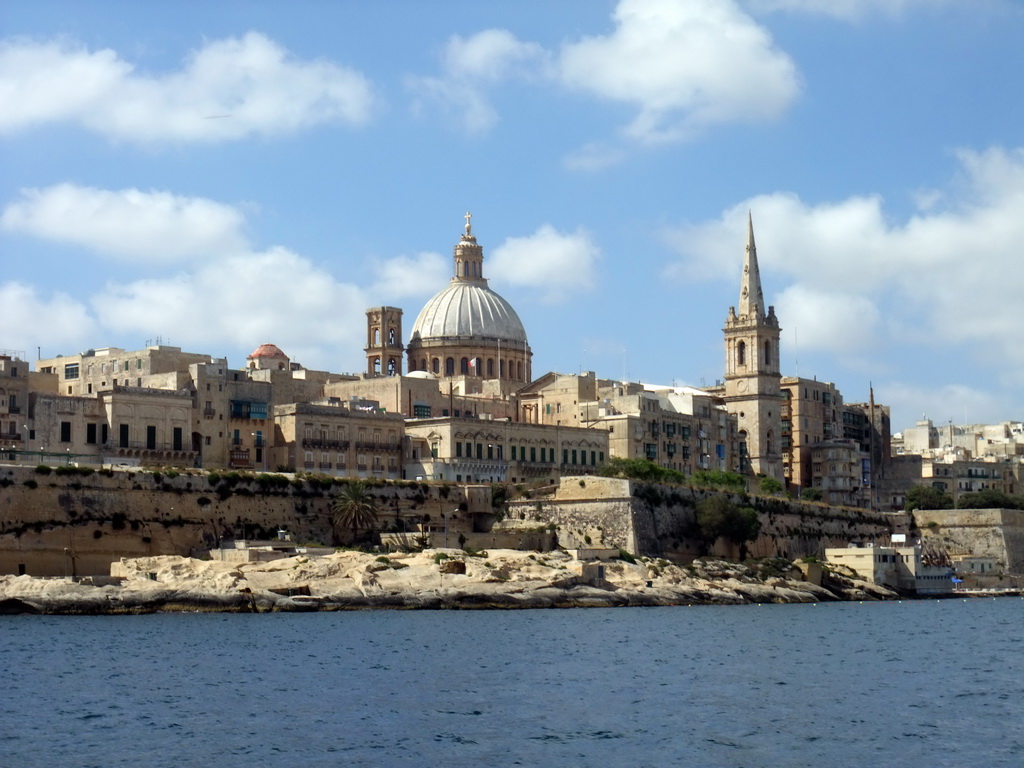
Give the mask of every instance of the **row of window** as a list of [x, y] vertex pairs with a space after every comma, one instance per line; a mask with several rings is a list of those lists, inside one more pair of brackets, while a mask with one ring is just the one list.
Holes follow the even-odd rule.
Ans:
[[[119, 424], [118, 429], [117, 447], [124, 448], [143, 448], [151, 450], [169, 447], [158, 443], [158, 430], [156, 425], [146, 425], [145, 430], [145, 440], [131, 441], [131, 428], [129, 424]], [[109, 431], [107, 423], [86, 423], [85, 443], [89, 445], [106, 444], [109, 439]], [[67, 421], [61, 421], [59, 425], [59, 442], [64, 443], [74, 443], [72, 423]], [[173, 427], [170, 449], [177, 451], [184, 450], [184, 432], [182, 427]]]
[[[463, 357], [458, 362], [458, 370], [461, 375], [470, 375], [491, 378], [495, 378], [495, 360], [491, 358], [484, 359], [479, 357], [473, 358]], [[510, 378], [514, 380], [523, 381], [525, 376], [525, 370], [523, 361], [499, 359], [498, 364], [498, 379]], [[435, 357], [430, 360], [429, 367], [427, 358], [422, 358], [417, 366], [416, 360], [410, 360], [410, 372], [417, 370], [428, 371], [440, 376], [442, 363], [440, 358]], [[456, 376], [456, 358], [449, 357], [444, 360], [444, 376]]]

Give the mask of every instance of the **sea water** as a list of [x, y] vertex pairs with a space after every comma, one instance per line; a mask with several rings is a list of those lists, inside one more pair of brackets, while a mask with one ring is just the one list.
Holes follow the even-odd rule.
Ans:
[[0, 700], [0, 764], [3, 768], [153, 766], [233, 768], [237, 766], [979, 766], [1024, 766], [1024, 599], [1004, 598], [771, 606], [493, 611], [384, 611], [256, 615], [188, 614], [105, 617], [0, 617], [0, 662], [4, 683]]

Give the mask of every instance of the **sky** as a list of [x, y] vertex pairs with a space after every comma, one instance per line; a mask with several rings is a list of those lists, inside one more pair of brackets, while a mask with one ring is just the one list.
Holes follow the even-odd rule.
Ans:
[[730, 305], [737, 305], [748, 214], [752, 217], [765, 296], [782, 323], [782, 374], [835, 382], [846, 401], [889, 404], [896, 432], [923, 418], [960, 424], [1024, 419], [1024, 3], [1019, 0], [563, 0], [559, 3], [463, 0], [178, 2], [3, 0], [0, 6], [0, 347], [32, 360], [111, 346], [135, 350], [157, 341], [229, 360], [237, 368], [260, 343], [273, 342], [306, 368], [354, 373], [365, 369], [366, 308], [385, 305], [403, 307], [406, 337], [425, 301], [447, 285], [468, 210], [492, 288], [512, 303], [528, 330], [535, 376], [554, 371], [666, 385], [713, 385], [724, 373], [723, 325]]

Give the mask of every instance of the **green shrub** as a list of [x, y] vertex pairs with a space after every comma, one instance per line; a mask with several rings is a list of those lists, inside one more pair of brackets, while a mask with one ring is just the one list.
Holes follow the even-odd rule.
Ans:
[[40, 464], [34, 470], [36, 474], [43, 475], [49, 475], [51, 472], [51, 468], [44, 464]]
[[623, 549], [619, 549], [619, 559], [631, 564], [636, 564], [637, 561], [634, 555]]

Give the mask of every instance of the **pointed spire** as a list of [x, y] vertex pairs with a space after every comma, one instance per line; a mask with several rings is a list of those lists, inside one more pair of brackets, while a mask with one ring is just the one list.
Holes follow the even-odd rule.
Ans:
[[765, 313], [765, 307], [757, 259], [752, 220], [752, 215], [748, 210], [748, 230], [738, 314], [762, 318]]

